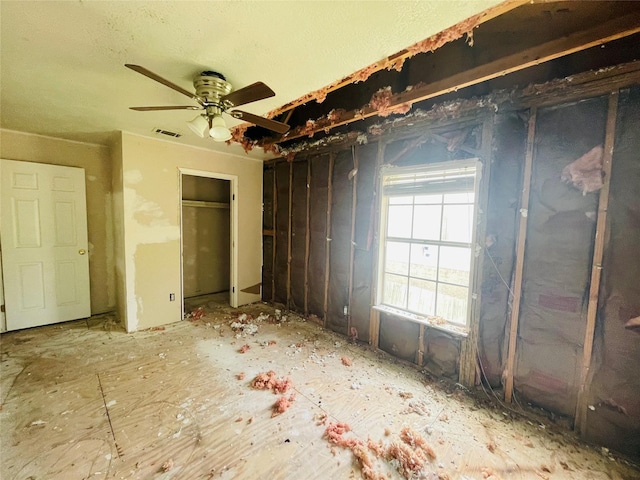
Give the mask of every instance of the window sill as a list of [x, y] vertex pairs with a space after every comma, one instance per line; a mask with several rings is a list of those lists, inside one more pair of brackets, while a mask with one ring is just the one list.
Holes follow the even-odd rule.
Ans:
[[374, 305], [372, 308], [377, 311], [381, 312], [400, 318], [414, 322], [438, 330], [460, 337], [464, 338], [468, 337], [468, 328], [460, 326], [444, 323], [446, 324], [439, 324], [432, 321], [427, 317], [417, 315], [383, 305]]

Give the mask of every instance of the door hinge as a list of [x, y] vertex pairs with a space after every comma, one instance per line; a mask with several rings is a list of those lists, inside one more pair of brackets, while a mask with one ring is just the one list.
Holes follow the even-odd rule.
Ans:
[[235, 200], [235, 194], [232, 194], [232, 200]]
[[232, 287], [232, 293], [235, 293], [235, 287]]
[[1, 313], [5, 313], [5, 305], [3, 304], [4, 305], [0, 305], [0, 311]]

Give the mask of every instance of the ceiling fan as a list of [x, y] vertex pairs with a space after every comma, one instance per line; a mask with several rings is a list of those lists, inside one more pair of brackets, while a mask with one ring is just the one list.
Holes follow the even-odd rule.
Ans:
[[232, 137], [221, 114], [226, 113], [234, 117], [279, 133], [285, 133], [290, 129], [289, 125], [240, 110], [228, 110], [238, 106], [271, 97], [276, 94], [269, 87], [262, 82], [257, 82], [232, 92], [232, 86], [221, 73], [210, 71], [204, 71], [194, 77], [193, 81], [195, 93], [190, 92], [141, 66], [132, 64], [124, 64], [129, 68], [174, 90], [195, 100], [200, 105], [180, 106], [164, 106], [130, 107], [132, 110], [141, 111], [176, 110], [205, 110], [199, 115], [188, 123], [191, 130], [201, 137], [211, 136], [214, 141], [227, 141]]

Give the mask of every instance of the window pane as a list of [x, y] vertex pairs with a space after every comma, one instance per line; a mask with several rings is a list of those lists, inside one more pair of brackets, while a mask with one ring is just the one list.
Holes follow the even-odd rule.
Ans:
[[413, 197], [411, 196], [390, 196], [389, 199], [389, 204], [394, 205], [400, 204], [405, 205], [411, 205], [413, 202]]
[[474, 203], [474, 192], [465, 192], [461, 193], [450, 193], [444, 195], [444, 203], [452, 204], [453, 203]]
[[438, 253], [438, 246], [431, 245], [411, 244], [411, 268], [410, 275], [413, 277], [436, 280]]
[[441, 205], [416, 205], [415, 207], [413, 231], [413, 238], [427, 240], [440, 240]]
[[404, 309], [406, 309], [407, 292], [408, 284], [408, 277], [391, 274], [384, 274], [383, 298], [382, 303]]
[[401, 238], [411, 238], [412, 214], [413, 206], [389, 206], [388, 210], [387, 225], [387, 236]]
[[445, 205], [443, 213], [442, 230], [442, 240], [447, 241], [471, 243], [472, 237], [473, 205]]
[[437, 194], [433, 195], [423, 195], [415, 196], [415, 203], [418, 204], [441, 204], [442, 202], [442, 194]]
[[434, 282], [411, 278], [409, 285], [409, 290], [408, 309], [414, 312], [426, 315], [435, 315], [436, 283]]
[[460, 324], [466, 324], [467, 318], [467, 305], [468, 289], [465, 287], [461, 287], [443, 284], [439, 284], [438, 286], [436, 315], [442, 317], [448, 321]]
[[471, 260], [471, 249], [462, 247], [448, 247], [442, 246], [440, 249], [439, 273], [438, 280], [440, 281], [462, 285], [468, 285], [469, 281]]
[[389, 241], [386, 245], [385, 258], [385, 265], [384, 270], [388, 273], [395, 273], [407, 276], [409, 275], [409, 260], [410, 244], [406, 243], [394, 242]]

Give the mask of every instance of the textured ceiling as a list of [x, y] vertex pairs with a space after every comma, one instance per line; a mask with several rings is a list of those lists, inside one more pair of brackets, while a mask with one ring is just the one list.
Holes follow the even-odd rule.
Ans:
[[[128, 110], [129, 106], [166, 105], [190, 105], [188, 98], [124, 67], [125, 63], [139, 64], [192, 92], [192, 77], [203, 70], [219, 70], [237, 89], [261, 79], [277, 93], [275, 97], [241, 107], [249, 112], [262, 114], [333, 82], [500, 2], [496, 0], [364, 1], [152, 1], [90, 1], [74, 2], [0, 1], [1, 38], [1, 128], [103, 144], [107, 143], [113, 131], [120, 130], [151, 136], [155, 127], [182, 133], [177, 142], [233, 153], [242, 153], [240, 146], [222, 144], [194, 136], [184, 123], [195, 116], [194, 111], [138, 112]], [[227, 115], [230, 125], [238, 123]], [[252, 156], [261, 157], [261, 152], [252, 152]]]

